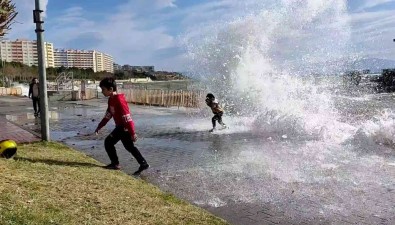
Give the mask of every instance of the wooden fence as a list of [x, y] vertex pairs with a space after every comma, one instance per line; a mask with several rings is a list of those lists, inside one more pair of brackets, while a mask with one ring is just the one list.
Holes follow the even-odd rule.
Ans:
[[196, 108], [201, 106], [202, 100], [204, 100], [204, 95], [203, 91], [199, 91], [195, 90], [196, 91], [176, 90], [158, 90], [136, 89], [120, 89], [119, 91], [125, 94], [125, 97], [128, 102], [136, 104], [140, 104], [158, 106], [171, 107], [169, 106], [188, 107], [192, 107]]
[[0, 96], [9, 95], [21, 96], [22, 94], [22, 88], [18, 87], [14, 88], [10, 88], [0, 87]]
[[[204, 101], [204, 97], [205, 93], [203, 91], [195, 90], [159, 90], [141, 89], [136, 88], [132, 89], [119, 89], [120, 92], [125, 94], [126, 100], [131, 103], [138, 104], [157, 106], [169, 107], [173, 106], [182, 107], [190, 107], [194, 108], [201, 107], [202, 102]], [[69, 97], [66, 99], [73, 100], [86, 100], [96, 98], [101, 94], [95, 89], [86, 89], [84, 97], [80, 91], [76, 91], [75, 93], [69, 93]], [[8, 88], [0, 87], [0, 96], [9, 95], [15, 95], [22, 96], [22, 88], [18, 87], [14, 88]], [[66, 100], [65, 96], [62, 100]]]

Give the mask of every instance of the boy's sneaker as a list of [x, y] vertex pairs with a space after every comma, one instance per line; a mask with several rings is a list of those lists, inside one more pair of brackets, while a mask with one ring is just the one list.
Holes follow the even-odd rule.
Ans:
[[105, 166], [103, 166], [104, 169], [119, 170], [120, 170], [120, 165], [119, 164], [115, 164], [111, 163], [112, 164], [109, 164]]
[[215, 128], [213, 128], [208, 131], [210, 132], [212, 132], [217, 129]]
[[141, 164], [138, 170], [133, 173], [133, 175], [140, 175], [141, 172], [149, 168], [149, 164]]
[[226, 129], [227, 127], [224, 123], [222, 126], [221, 124], [221, 129]]

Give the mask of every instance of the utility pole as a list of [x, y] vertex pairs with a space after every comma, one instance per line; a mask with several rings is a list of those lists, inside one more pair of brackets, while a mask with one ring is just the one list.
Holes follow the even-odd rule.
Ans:
[[1, 60], [2, 70], [2, 78], [3, 82], [2, 80], [2, 86], [5, 87], [6, 87], [5, 82], [5, 76], [4, 72], [5, 60], [4, 62], [2, 58]]
[[41, 14], [43, 11], [40, 6], [40, 0], [35, 0], [35, 10], [33, 10], [33, 15], [34, 23], [36, 23], [36, 29], [35, 31], [37, 35], [37, 42], [38, 64], [39, 74], [40, 96], [40, 107], [41, 113], [40, 111], [41, 123], [41, 137], [42, 141], [50, 141], [49, 123], [48, 110], [47, 85], [46, 77], [45, 56], [44, 45], [43, 34], [44, 30], [42, 25], [44, 22], [42, 19]]

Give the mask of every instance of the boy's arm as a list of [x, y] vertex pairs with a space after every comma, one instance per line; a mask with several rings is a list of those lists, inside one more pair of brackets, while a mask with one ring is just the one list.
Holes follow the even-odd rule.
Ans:
[[135, 131], [134, 122], [132, 119], [130, 112], [129, 107], [126, 101], [124, 100], [120, 100], [118, 106], [118, 111], [121, 115], [123, 119], [123, 121], [124, 127], [128, 129], [128, 131], [133, 138], [135, 135]]
[[107, 109], [107, 110], [104, 117], [98, 125], [98, 126], [95, 131], [97, 133], [101, 128], [105, 126], [112, 117], [112, 115], [109, 111], [109, 109]]

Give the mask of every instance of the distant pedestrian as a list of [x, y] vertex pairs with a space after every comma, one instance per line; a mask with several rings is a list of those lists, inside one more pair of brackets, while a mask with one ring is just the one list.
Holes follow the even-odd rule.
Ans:
[[112, 162], [103, 168], [109, 169], [113, 169], [117, 170], [121, 168], [120, 167], [115, 145], [119, 140], [121, 140], [126, 150], [130, 152], [140, 165], [137, 171], [134, 172], [134, 175], [138, 175], [144, 170], [149, 168], [148, 164], [140, 152], [135, 146], [134, 143], [137, 139], [137, 136], [135, 132], [134, 123], [131, 116], [128, 104], [127, 103], [124, 94], [117, 93], [117, 88], [115, 80], [112, 78], [104, 78], [99, 85], [101, 88], [104, 96], [109, 97], [108, 102], [108, 107], [105, 116], [99, 124], [95, 131], [96, 135], [102, 127], [104, 127], [111, 118], [114, 118], [116, 128], [106, 138], [104, 143], [106, 151], [111, 161]]
[[31, 83], [29, 86], [29, 95], [28, 93], [29, 98], [31, 98], [33, 103], [34, 115], [35, 117], [39, 117], [38, 116], [40, 112], [40, 90], [38, 80], [37, 78], [33, 78]]
[[205, 100], [206, 104], [210, 107], [214, 115], [212, 119], [212, 124], [213, 128], [210, 130], [208, 131], [213, 132], [216, 128], [216, 121], [223, 127], [221, 128], [226, 128], [227, 126], [223, 123], [222, 118], [224, 111], [220, 106], [218, 101], [212, 93], [208, 93]]

